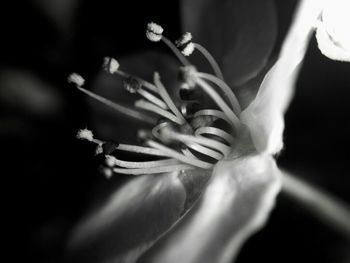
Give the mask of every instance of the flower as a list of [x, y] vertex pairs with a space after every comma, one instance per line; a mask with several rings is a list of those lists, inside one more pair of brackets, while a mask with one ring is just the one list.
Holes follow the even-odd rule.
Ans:
[[[76, 82], [77, 89], [128, 116], [153, 125], [151, 130], [139, 129], [139, 139], [143, 142], [142, 146], [102, 140], [90, 136], [90, 132], [83, 130], [78, 134], [89, 134], [89, 140], [97, 144], [96, 152], [105, 154], [107, 167], [103, 170], [109, 178], [112, 173], [136, 175], [143, 175], [127, 183], [101, 208], [86, 219], [74, 231], [71, 241], [71, 247], [84, 250], [103, 244], [96, 258], [85, 258], [89, 261], [100, 261], [110, 259], [120, 262], [133, 262], [137, 260], [144, 262], [230, 262], [246, 239], [263, 225], [273, 205], [281, 183], [281, 175], [273, 158], [283, 147], [282, 135], [284, 126], [283, 115], [290, 101], [295, 78], [305, 53], [310, 29], [300, 32], [293, 26], [287, 37], [278, 60], [266, 75], [254, 99], [243, 108], [237, 95], [225, 81], [227, 74], [223, 73], [211, 54], [200, 44], [192, 42], [192, 36], [187, 33], [176, 43], [185, 56], [197, 51], [203, 55], [211, 66], [215, 75], [198, 71], [163, 34], [163, 28], [154, 23], [150, 23], [146, 35], [153, 42], [163, 41], [171, 49], [182, 64], [180, 68], [181, 83], [178, 87], [182, 104], [178, 106], [162, 82], [160, 74], [154, 73], [152, 83], [123, 71], [118, 62], [112, 58], [105, 59], [107, 72], [123, 76], [125, 88], [131, 93], [142, 97], [135, 104], [135, 109], [115, 103], [84, 88], [83, 81]], [[135, 153], [156, 157], [149, 161], [121, 160], [119, 152]], [[246, 73], [229, 80], [234, 83], [241, 83], [259, 74], [242, 70]], [[107, 246], [110, 235], [117, 235], [121, 243], [113, 249]], [[141, 215], [140, 209], [145, 209], [147, 216], [132, 222], [127, 221]], [[139, 232], [144, 220], [149, 227], [145, 234]], [[137, 238], [122, 230], [132, 228]], [[264, 67], [256, 64], [255, 72]], [[151, 112], [152, 116], [138, 110]], [[188, 202], [187, 195], [193, 199]]]

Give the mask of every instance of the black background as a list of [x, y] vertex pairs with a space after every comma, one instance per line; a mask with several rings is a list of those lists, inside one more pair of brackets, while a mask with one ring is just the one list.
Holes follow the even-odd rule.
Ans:
[[[61, 14], [67, 15], [67, 19], [59, 20], [45, 11], [41, 0], [6, 2], [0, 9], [1, 44], [0, 55], [0, 131], [1, 173], [4, 203], [2, 212], [5, 247], [12, 263], [24, 258], [28, 262], [60, 262], [67, 234], [76, 221], [98, 196], [101, 189], [109, 188], [108, 183], [97, 171], [100, 160], [94, 158], [92, 145], [74, 139], [76, 131], [89, 123], [89, 108], [84, 97], [66, 83], [66, 76], [76, 70], [85, 76], [92, 76], [99, 70], [102, 57], [108, 55], [119, 56], [135, 50], [150, 48], [144, 36], [144, 25], [151, 20], [157, 21], [166, 27], [170, 39], [176, 38], [180, 33], [179, 9], [177, 1], [97, 1], [80, 1], [72, 15], [66, 9]], [[279, 158], [281, 166], [289, 168], [307, 181], [315, 183], [345, 201], [350, 202], [349, 185], [349, 164], [350, 128], [348, 115], [350, 108], [350, 64], [332, 61], [321, 55], [313, 38], [297, 84], [296, 96], [286, 116], [285, 149]], [[350, 262], [349, 244], [342, 234], [329, 227], [282, 193], [278, 199], [276, 207], [266, 228], [251, 239], [243, 249], [237, 262], [252, 262], [256, 260], [271, 262]], [[290, 23], [296, 2], [277, 0], [279, 34], [276, 49], [278, 48]], [[43, 94], [51, 101], [45, 109], [37, 108], [38, 99], [32, 88]], [[10, 92], [9, 83], [13, 83], [17, 93]]]

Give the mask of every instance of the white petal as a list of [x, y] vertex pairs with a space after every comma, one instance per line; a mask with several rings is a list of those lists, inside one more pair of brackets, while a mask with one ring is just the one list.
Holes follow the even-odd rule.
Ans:
[[283, 137], [284, 124], [283, 117], [285, 112], [288, 107], [294, 92], [294, 85], [303, 59], [305, 55], [309, 40], [318, 16], [322, 8], [322, 0], [305, 0], [301, 2], [291, 27], [283, 44], [278, 60], [265, 77], [261, 85], [256, 97], [248, 107], [241, 113], [241, 119], [250, 129], [253, 142], [256, 148], [260, 152], [265, 152], [270, 154], [274, 154], [280, 151], [283, 146]]
[[231, 263], [245, 240], [262, 227], [274, 204], [276, 195], [280, 189], [281, 183], [280, 173], [276, 166], [275, 162], [270, 156], [262, 155], [253, 155], [229, 161], [223, 161], [217, 165], [202, 197], [177, 224], [142, 257], [138, 262], [167, 263], [173, 263], [177, 262], [186, 263]]

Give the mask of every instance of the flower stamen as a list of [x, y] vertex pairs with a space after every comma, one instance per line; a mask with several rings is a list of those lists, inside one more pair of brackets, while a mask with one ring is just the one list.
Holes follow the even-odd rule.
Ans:
[[69, 82], [72, 82], [76, 84], [77, 89], [84, 93], [90, 97], [113, 109], [121, 113], [129, 116], [142, 121], [152, 124], [156, 123], [156, 120], [150, 116], [144, 114], [140, 112], [120, 104], [114, 102], [83, 88], [82, 85], [85, 83], [78, 80], [80, 82], [76, 82], [72, 79], [76, 78], [77, 74], [73, 72], [68, 78]]

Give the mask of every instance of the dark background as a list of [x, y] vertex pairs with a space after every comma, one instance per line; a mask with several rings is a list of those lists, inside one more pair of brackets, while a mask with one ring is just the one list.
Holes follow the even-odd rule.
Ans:
[[[177, 1], [130, 1], [122, 2], [118, 1], [28, 0], [1, 4], [0, 13], [1, 40], [0, 59], [0, 118], [1, 172], [4, 206], [2, 216], [4, 220], [2, 238], [6, 245], [5, 250], [13, 263], [25, 258], [27, 262], [60, 262], [67, 234], [76, 221], [98, 196], [100, 190], [110, 187], [104, 178], [98, 172], [99, 160], [93, 156], [93, 146], [75, 139], [75, 132], [89, 123], [90, 110], [86, 102], [86, 98], [66, 83], [66, 76], [74, 70], [89, 78], [100, 70], [101, 60], [106, 55], [120, 56], [136, 50], [148, 49], [150, 45], [144, 37], [144, 25], [151, 20], [157, 21], [166, 27], [170, 39], [176, 38], [180, 33], [179, 9]], [[350, 204], [349, 183], [349, 161], [350, 128], [348, 115], [350, 108], [350, 65], [332, 61], [321, 55], [313, 38], [297, 85], [296, 96], [286, 116], [285, 149], [279, 158], [279, 163], [293, 171], [306, 180], [322, 187]], [[277, 201], [277, 205], [266, 228], [249, 241], [238, 258], [238, 262], [252, 262], [258, 259], [270, 262], [327, 262], [344, 263], [350, 260], [349, 244], [342, 234], [324, 224], [320, 220], [282, 193]], [[297, 1], [277, 0], [279, 34], [276, 46], [277, 51], [290, 22]]]

